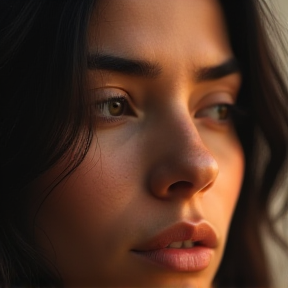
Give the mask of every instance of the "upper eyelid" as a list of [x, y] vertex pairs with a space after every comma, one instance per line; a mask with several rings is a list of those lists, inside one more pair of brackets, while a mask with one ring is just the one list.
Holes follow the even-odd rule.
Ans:
[[130, 96], [125, 90], [116, 88], [114, 87], [107, 87], [103, 88], [90, 89], [91, 101], [94, 102], [99, 102], [104, 101], [109, 99], [118, 98], [125, 98], [130, 104]]
[[195, 113], [197, 113], [197, 111], [217, 105], [221, 104], [234, 105], [236, 104], [237, 100], [237, 98], [228, 91], [213, 91], [215, 92], [211, 92], [207, 93], [204, 97], [202, 97], [192, 110], [194, 110]]
[[129, 104], [129, 102], [126, 96], [122, 95], [114, 95], [112, 96], [112, 95], [110, 96], [101, 98], [101, 97], [96, 99], [96, 103], [101, 103], [110, 102], [114, 100], [124, 100], [128, 102]]

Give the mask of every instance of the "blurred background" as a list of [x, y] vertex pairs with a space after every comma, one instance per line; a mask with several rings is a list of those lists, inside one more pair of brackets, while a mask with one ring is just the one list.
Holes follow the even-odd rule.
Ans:
[[[274, 288], [288, 288], [288, 257], [285, 257], [283, 251], [281, 251], [269, 237], [265, 237], [266, 241], [266, 246], [268, 254], [271, 259], [271, 274], [274, 279]], [[279, 20], [283, 27], [283, 35], [286, 40], [287, 50], [288, 52], [288, 0], [266, 0], [270, 7], [274, 10], [277, 20]], [[283, 235], [288, 243], [288, 212], [285, 217], [278, 223], [278, 231]], [[283, 204], [283, 199], [275, 199], [272, 208], [272, 212], [277, 209], [277, 206]], [[283, 63], [286, 69], [287, 73], [287, 83], [288, 81], [288, 61], [287, 56]], [[283, 195], [287, 197], [288, 189], [288, 185], [285, 187], [283, 187]], [[288, 184], [288, 179], [286, 183]]]
[[275, 0], [275, 2], [278, 2], [280, 7], [284, 8], [283, 9], [284, 15], [286, 12], [286, 16], [288, 16], [288, 1], [286, 0]]
[[286, 10], [286, 16], [288, 12], [288, 1], [286, 0], [277, 0], [274, 2], [278, 2], [281, 7], [283, 7], [283, 8], [284, 14]]

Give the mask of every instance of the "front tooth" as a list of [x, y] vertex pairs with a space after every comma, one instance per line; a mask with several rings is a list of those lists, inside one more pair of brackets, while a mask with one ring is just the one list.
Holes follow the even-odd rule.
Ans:
[[184, 245], [183, 243], [184, 248], [191, 248], [195, 245], [194, 244], [191, 240], [188, 240], [184, 241]]
[[183, 242], [181, 241], [179, 242], [172, 242], [169, 246], [169, 248], [181, 248]]

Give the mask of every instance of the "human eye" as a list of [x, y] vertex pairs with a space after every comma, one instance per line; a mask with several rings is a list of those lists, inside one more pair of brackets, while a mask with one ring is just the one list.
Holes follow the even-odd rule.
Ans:
[[215, 122], [216, 123], [223, 124], [231, 121], [232, 114], [235, 109], [235, 105], [233, 104], [221, 103], [217, 103], [204, 108], [196, 112], [195, 117], [196, 118], [204, 118]]
[[97, 112], [100, 115], [97, 115], [106, 118], [117, 118], [122, 117], [125, 113], [127, 109], [128, 104], [126, 99], [124, 98], [126, 97], [118, 96], [114, 96], [106, 100], [104, 100], [96, 104]]
[[95, 100], [94, 104], [96, 119], [98, 124], [120, 123], [125, 121], [127, 116], [135, 115], [131, 106], [129, 102], [129, 97], [127, 93], [118, 89], [98, 89], [95, 93]]

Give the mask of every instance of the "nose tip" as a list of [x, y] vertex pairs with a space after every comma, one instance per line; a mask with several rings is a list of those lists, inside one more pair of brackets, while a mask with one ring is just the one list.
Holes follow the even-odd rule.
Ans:
[[176, 146], [168, 152], [162, 154], [155, 165], [150, 176], [150, 189], [156, 197], [165, 199], [179, 197], [189, 198], [198, 192], [205, 192], [212, 186], [219, 172], [218, 164], [215, 159], [200, 139], [192, 139], [194, 140], [188, 144], [180, 141], [181, 148]]
[[[196, 155], [190, 156], [192, 163], [190, 163], [190, 167], [185, 168], [188, 170], [190, 180], [193, 185], [193, 189], [194, 193], [200, 191], [206, 191], [208, 187], [212, 185], [217, 177], [219, 172], [218, 164], [215, 159], [209, 151], [204, 146], [202, 142], [199, 148], [200, 152]], [[193, 154], [193, 150], [191, 153]]]

